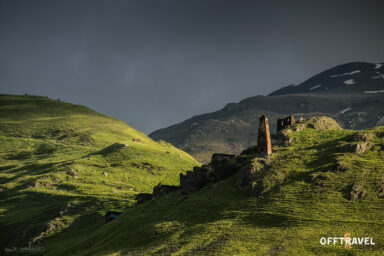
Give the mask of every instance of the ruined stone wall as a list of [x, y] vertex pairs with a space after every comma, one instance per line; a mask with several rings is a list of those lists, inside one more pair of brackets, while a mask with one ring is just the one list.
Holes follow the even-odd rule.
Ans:
[[293, 115], [291, 115], [283, 119], [278, 119], [277, 122], [277, 133], [282, 130], [287, 128], [295, 123], [295, 119]]

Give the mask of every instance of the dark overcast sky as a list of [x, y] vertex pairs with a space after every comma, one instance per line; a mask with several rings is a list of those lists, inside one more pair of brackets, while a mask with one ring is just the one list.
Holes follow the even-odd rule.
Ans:
[[288, 84], [299, 83], [319, 72], [336, 65], [353, 61], [384, 62], [384, 0], [280, 1], [235, 0], [231, 1], [189, 0], [140, 0], [134, 1], [104, 0], [45, 0], [0, 0], [0, 93], [47, 95], [51, 97], [89, 106], [99, 112], [113, 116], [146, 133], [181, 121], [194, 115], [218, 110], [230, 102], [236, 102], [247, 97], [268, 93]]

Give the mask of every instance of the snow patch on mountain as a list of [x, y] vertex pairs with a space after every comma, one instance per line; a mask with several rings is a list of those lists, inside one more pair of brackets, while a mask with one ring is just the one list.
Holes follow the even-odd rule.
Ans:
[[366, 94], [371, 94], [380, 93], [384, 93], [384, 90], [379, 90], [377, 91], [365, 91]]
[[352, 85], [356, 83], [354, 79], [347, 79], [349, 80], [345, 80], [344, 83], [344, 84], [348, 85]]
[[350, 72], [349, 75], [353, 75], [361, 72], [360, 70], [357, 70]]
[[345, 109], [344, 109], [339, 112], [341, 114], [343, 114], [348, 111], [353, 110], [351, 109], [353, 108], [349, 107]]
[[309, 89], [312, 90], [313, 90], [322, 86], [323, 85], [317, 85], [311, 88]]
[[377, 65], [373, 68], [378, 69], [379, 69], [384, 65], [379, 63], [374, 65]]
[[329, 76], [332, 78], [344, 76], [353, 75], [361, 72], [360, 70], [356, 70], [354, 71], [341, 74]]
[[382, 74], [378, 72], [376, 73], [379, 75], [370, 77], [373, 79], [381, 79], [379, 78], [384, 79], [384, 74]]

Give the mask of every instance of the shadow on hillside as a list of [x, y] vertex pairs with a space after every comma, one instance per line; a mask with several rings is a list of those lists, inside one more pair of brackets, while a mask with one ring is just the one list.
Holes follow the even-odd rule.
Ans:
[[[105, 202], [103, 198], [99, 199], [95, 197], [56, 195], [38, 192], [32, 192], [29, 191], [17, 194], [7, 203], [13, 203], [7, 210], [1, 214], [0, 251], [4, 248], [13, 246], [22, 247], [28, 246], [28, 242], [45, 232], [53, 232], [57, 229], [60, 229], [60, 234], [68, 229], [73, 230], [74, 225], [78, 225], [78, 222], [85, 223], [90, 223], [99, 226], [104, 223], [104, 219], [98, 212], [108, 207], [116, 207], [111, 201]], [[76, 218], [75, 222], [66, 227], [68, 218]], [[32, 245], [39, 245], [40, 240], [36, 240]], [[93, 216], [90, 222], [87, 216]], [[83, 226], [85, 230], [89, 228], [88, 225]], [[60, 225], [64, 225], [62, 229]], [[94, 216], [97, 216], [96, 221]], [[81, 229], [77, 231], [81, 232]], [[4, 206], [7, 207], [6, 203]]]

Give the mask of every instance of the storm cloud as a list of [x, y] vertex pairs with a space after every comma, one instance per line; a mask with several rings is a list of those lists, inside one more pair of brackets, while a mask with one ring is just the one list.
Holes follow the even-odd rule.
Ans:
[[146, 133], [181, 121], [194, 115], [217, 110], [230, 102], [236, 102], [250, 96], [269, 93], [283, 86], [302, 82], [311, 76], [333, 66], [353, 61], [384, 62], [384, 15], [384, 2], [380, 0], [299, 1], [213, 0], [139, 0], [135, 1], [105, 0], [0, 0], [0, 93], [27, 94], [42, 95], [88, 106], [99, 112], [113, 116]]

